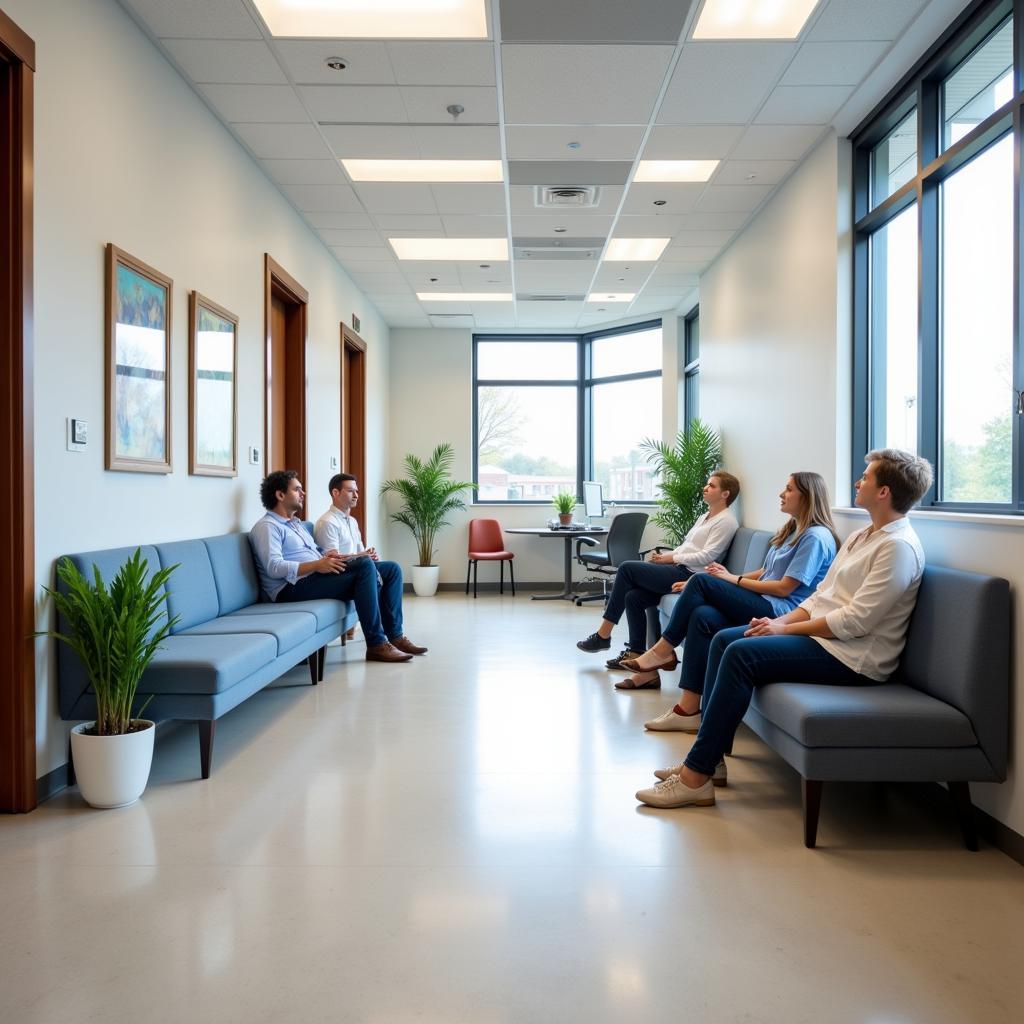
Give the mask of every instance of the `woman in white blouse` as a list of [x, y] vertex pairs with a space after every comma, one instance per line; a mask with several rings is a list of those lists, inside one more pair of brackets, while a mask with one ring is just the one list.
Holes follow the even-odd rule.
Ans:
[[627, 647], [607, 663], [609, 668], [616, 668], [622, 660], [636, 657], [646, 650], [646, 610], [657, 605], [661, 598], [695, 573], [718, 561], [726, 552], [739, 525], [729, 508], [739, 495], [740, 485], [736, 477], [724, 471], [716, 471], [709, 478], [703, 490], [703, 498], [708, 510], [697, 521], [687, 534], [682, 544], [670, 552], [652, 553], [648, 561], [627, 561], [618, 567], [613, 587], [598, 630], [576, 644], [581, 651], [592, 652], [610, 649], [612, 632], [625, 610], [629, 631]]

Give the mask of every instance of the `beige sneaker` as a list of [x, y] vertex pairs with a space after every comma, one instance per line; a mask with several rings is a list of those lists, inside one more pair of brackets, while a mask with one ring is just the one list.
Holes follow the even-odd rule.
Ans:
[[688, 733], [697, 733], [701, 723], [701, 716], [699, 712], [692, 715], [681, 715], [675, 712], [674, 708], [670, 708], [667, 712], [652, 720], [644, 723], [645, 729], [651, 731], [678, 731]]
[[[715, 769], [712, 779], [713, 784], [717, 787], [722, 787], [727, 786], [728, 781], [726, 764], [723, 758], [718, 764]], [[683, 768], [683, 763], [670, 768], [654, 770], [654, 776], [663, 781], [674, 775], [678, 775]]]
[[699, 787], [695, 789], [684, 784], [679, 775], [674, 775], [650, 788], [641, 790], [636, 793], [636, 799], [649, 806], [659, 808], [677, 808], [690, 805], [699, 806], [712, 806], [716, 803], [713, 783], [709, 780]]

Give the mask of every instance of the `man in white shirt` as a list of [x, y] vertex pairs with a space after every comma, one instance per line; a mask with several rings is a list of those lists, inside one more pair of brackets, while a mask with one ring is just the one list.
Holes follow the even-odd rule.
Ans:
[[709, 653], [703, 714], [689, 716], [699, 728], [696, 742], [682, 765], [656, 773], [666, 781], [636, 794], [639, 801], [654, 807], [708, 806], [714, 804], [714, 773], [750, 703], [754, 686], [781, 681], [848, 685], [884, 682], [896, 670], [924, 569], [924, 551], [906, 516], [932, 484], [932, 468], [926, 460], [897, 448], [868, 452], [864, 474], [856, 483], [856, 504], [868, 512], [872, 524], [847, 538], [817, 590], [793, 610], [776, 618], [753, 618], [749, 625], [723, 630], [714, 637]]
[[314, 525], [314, 538], [318, 547], [325, 551], [335, 550], [343, 563], [364, 558], [375, 563], [380, 594], [380, 612], [383, 625], [389, 636], [400, 636], [405, 645], [397, 645], [403, 652], [416, 655], [425, 654], [428, 649], [411, 643], [404, 635], [402, 625], [402, 608], [403, 574], [400, 566], [392, 561], [381, 561], [375, 548], [365, 548], [357, 521], [351, 514], [359, 500], [358, 479], [350, 474], [340, 473], [332, 477], [328, 485], [332, 503]]
[[716, 471], [709, 478], [703, 490], [703, 497], [708, 510], [697, 520], [680, 545], [670, 552], [653, 552], [647, 561], [627, 561], [618, 567], [602, 620], [596, 632], [576, 644], [579, 649], [589, 653], [610, 649], [612, 632], [625, 610], [629, 633], [627, 646], [619, 655], [607, 662], [608, 668], [618, 668], [623, 660], [637, 657], [647, 649], [647, 609], [656, 606], [663, 596], [672, 592], [673, 584], [687, 579], [713, 562], [719, 561], [726, 552], [739, 525], [729, 508], [739, 495], [740, 487], [738, 478], [724, 471]]

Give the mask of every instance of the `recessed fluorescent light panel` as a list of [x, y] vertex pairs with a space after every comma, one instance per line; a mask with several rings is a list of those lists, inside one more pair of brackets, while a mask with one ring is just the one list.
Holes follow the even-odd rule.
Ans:
[[508, 244], [506, 238], [392, 238], [388, 239], [398, 258], [403, 260], [504, 261], [508, 259]]
[[487, 39], [486, 0], [254, 0], [255, 5], [270, 31], [275, 37], [313, 37], [395, 39], [404, 38]]
[[647, 182], [656, 183], [707, 182], [719, 164], [719, 160], [642, 160], [639, 165], [633, 182], [640, 183]]
[[432, 301], [451, 302], [510, 302], [514, 299], [512, 293], [437, 293], [417, 292], [417, 299], [426, 302]]
[[796, 39], [820, 0], [707, 0], [692, 35], [693, 40], [732, 39]]
[[354, 182], [503, 182], [503, 176], [501, 160], [403, 160], [381, 159], [342, 159], [341, 163], [346, 172]]
[[617, 238], [610, 241], [604, 257], [605, 261], [628, 262], [656, 261], [661, 255], [670, 240], [669, 238]]
[[600, 302], [604, 303], [631, 302], [635, 297], [635, 293], [591, 293], [587, 298], [586, 302]]

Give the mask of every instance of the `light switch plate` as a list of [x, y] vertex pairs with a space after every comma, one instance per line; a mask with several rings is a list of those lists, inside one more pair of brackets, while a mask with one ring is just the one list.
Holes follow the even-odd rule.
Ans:
[[261, 461], [261, 449], [257, 446], [249, 446], [248, 453], [248, 460], [251, 465], [259, 465]]
[[338, 467], [338, 458], [335, 456], [331, 456], [330, 461], [330, 469], [336, 471], [337, 471]]
[[88, 422], [80, 418], [66, 417], [66, 447], [69, 452], [83, 452], [87, 449], [88, 435]]

